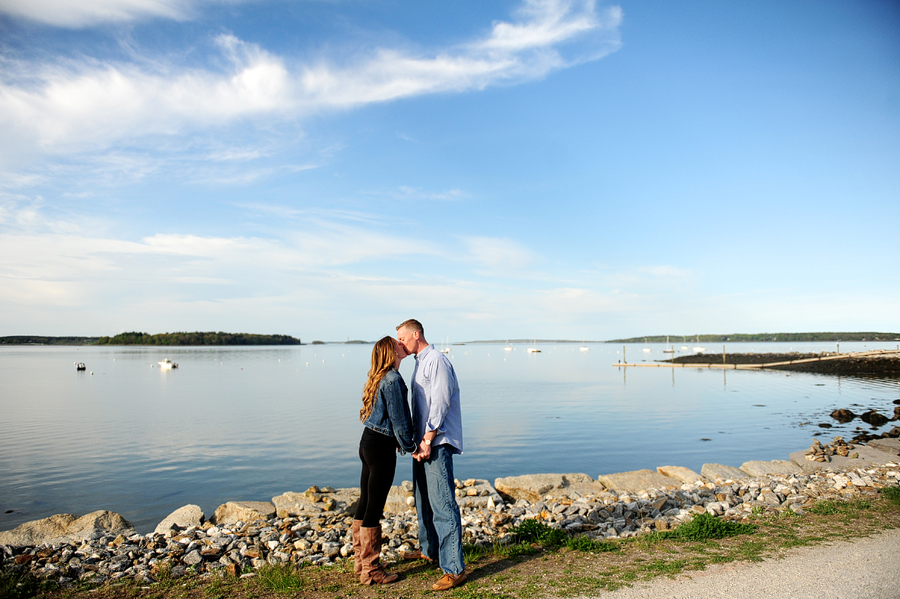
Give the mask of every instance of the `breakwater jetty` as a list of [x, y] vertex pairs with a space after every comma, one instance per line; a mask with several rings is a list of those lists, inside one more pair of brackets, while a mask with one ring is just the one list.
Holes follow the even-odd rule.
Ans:
[[[848, 444], [838, 437], [829, 444], [815, 443], [808, 449], [793, 453], [788, 460], [750, 461], [738, 467], [709, 463], [698, 472], [676, 466], [596, 476], [580, 473], [526, 475], [485, 480], [456, 480], [456, 494], [461, 509], [465, 543], [484, 546], [513, 542], [511, 528], [531, 518], [573, 535], [585, 535], [597, 539], [627, 538], [656, 530], [669, 530], [701, 513], [738, 521], [755, 514], [789, 511], [800, 514], [820, 500], [841, 500], [877, 492], [879, 488], [900, 485], [900, 439], [884, 438], [865, 445]], [[121, 515], [103, 510], [83, 516], [61, 514], [23, 524], [12, 531], [0, 532], [0, 569], [26, 573], [65, 585], [79, 581], [99, 584], [128, 578], [151, 584], [163, 573], [167, 576], [221, 572], [236, 576], [254, 576], [254, 570], [267, 564], [326, 565], [352, 558], [351, 523], [359, 490], [312, 486], [304, 492], [288, 492], [266, 501], [236, 501], [222, 504], [209, 519], [197, 505], [186, 505], [170, 514], [148, 535], [139, 534]], [[417, 525], [411, 482], [392, 488], [382, 526], [385, 542], [382, 558], [389, 563], [416, 545]]]
[[662, 361], [630, 363], [621, 361], [612, 365], [618, 367], [685, 368], [701, 368], [735, 370], [760, 370], [771, 369], [851, 375], [873, 375], [896, 376], [900, 375], [900, 350], [872, 350], [874, 351], [840, 353], [828, 352], [817, 354], [785, 354], [729, 353], [713, 354], [699, 353]]

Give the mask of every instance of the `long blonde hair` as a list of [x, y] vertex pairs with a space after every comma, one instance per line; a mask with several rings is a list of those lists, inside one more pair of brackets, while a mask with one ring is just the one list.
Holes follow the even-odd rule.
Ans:
[[376, 342], [372, 352], [371, 367], [368, 373], [368, 379], [364, 387], [362, 398], [363, 406], [360, 412], [360, 421], [364, 422], [371, 413], [375, 402], [379, 385], [384, 376], [393, 368], [397, 356], [394, 339], [390, 336], [386, 336]]

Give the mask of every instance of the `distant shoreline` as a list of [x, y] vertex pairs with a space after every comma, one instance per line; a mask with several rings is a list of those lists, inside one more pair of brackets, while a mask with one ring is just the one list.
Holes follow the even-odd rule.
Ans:
[[[310, 343], [302, 343], [300, 339], [287, 335], [269, 335], [242, 333], [204, 332], [151, 334], [134, 332], [109, 337], [18, 335], [0, 337], [0, 345], [58, 345], [81, 346], [105, 345], [120, 346], [230, 346], [263, 345], [365, 345], [375, 343], [366, 340], [326, 341], [315, 340]], [[603, 340], [541, 339], [511, 339], [477, 340], [449, 343], [454, 346], [473, 344], [583, 344], [620, 343], [624, 344], [655, 343], [683, 344], [714, 343], [845, 342], [900, 342], [900, 333], [874, 332], [826, 332], [822, 333], [788, 333], [677, 335], [653, 335], [623, 339]]]

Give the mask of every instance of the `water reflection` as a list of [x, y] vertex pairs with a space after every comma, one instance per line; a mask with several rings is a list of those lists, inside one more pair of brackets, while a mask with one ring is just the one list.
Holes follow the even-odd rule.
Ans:
[[[0, 348], [0, 481], [0, 513], [0, 530], [56, 513], [114, 509], [146, 532], [171, 511], [187, 503], [198, 503], [209, 515], [221, 502], [239, 499], [266, 500], [287, 490], [301, 491], [311, 485], [356, 486], [358, 474], [359, 400], [371, 350], [369, 344], [254, 348]], [[584, 472], [590, 475], [666, 465], [683, 465], [697, 470], [709, 460], [738, 466], [748, 459], [775, 459], [808, 445], [829, 413], [838, 407], [887, 405], [899, 395], [897, 381], [772, 372], [722, 371], [721, 382], [714, 371], [697, 369], [615, 368], [624, 355], [641, 355], [640, 348], [595, 344], [589, 352], [580, 352], [577, 344], [544, 344], [540, 354], [504, 350], [502, 344], [454, 346], [450, 355], [461, 381], [466, 453], [456, 461], [457, 477], [487, 478], [537, 472]], [[163, 372], [153, 365], [167, 356], [181, 367]], [[409, 478], [408, 458], [400, 458], [396, 482]], [[851, 435], [853, 424], [837, 424], [827, 433]], [[94, 376], [75, 372], [74, 361], [85, 362]], [[400, 369], [407, 381], [414, 367], [411, 358]], [[651, 344], [650, 360], [662, 350]], [[783, 351], [787, 348], [767, 346], [766, 351]]]

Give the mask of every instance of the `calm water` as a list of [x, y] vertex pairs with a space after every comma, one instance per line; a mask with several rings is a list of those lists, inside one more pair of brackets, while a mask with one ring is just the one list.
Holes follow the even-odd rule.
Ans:
[[[267, 500], [286, 491], [302, 491], [311, 485], [358, 486], [359, 397], [368, 367], [370, 344], [248, 348], [0, 347], [0, 531], [60, 512], [82, 514], [99, 509], [117, 511], [146, 533], [171, 511], [191, 502], [200, 505], [208, 515], [228, 500]], [[590, 352], [579, 352], [579, 344], [545, 344], [539, 354], [526, 354], [524, 344], [507, 353], [501, 345], [454, 346], [451, 355], [461, 384], [466, 452], [455, 460], [457, 478], [486, 478], [543, 472], [582, 472], [592, 475], [677, 464], [699, 471], [705, 461], [737, 466], [750, 459], [780, 459], [811, 444], [813, 434], [849, 434], [859, 421], [825, 431], [817, 426], [837, 407], [878, 408], [890, 415], [900, 390], [897, 380], [873, 380], [797, 373], [615, 368], [622, 345], [592, 344]], [[728, 352], [832, 351], [835, 344], [769, 344], [728, 344]], [[628, 361], [665, 359], [662, 344], [627, 346]], [[841, 351], [892, 348], [897, 344], [841, 343]], [[397, 482], [410, 478], [408, 457], [398, 459]], [[176, 371], [161, 371], [155, 364], [167, 356], [181, 365]], [[400, 371], [408, 381], [414, 364], [406, 359]], [[89, 372], [76, 372], [73, 362], [85, 362]]]

